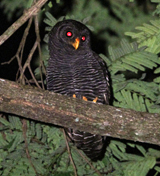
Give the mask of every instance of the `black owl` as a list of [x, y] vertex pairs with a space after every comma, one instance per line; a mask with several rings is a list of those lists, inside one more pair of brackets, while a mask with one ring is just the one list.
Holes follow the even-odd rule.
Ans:
[[[109, 90], [109, 82], [108, 75], [105, 63], [103, 61], [96, 53], [91, 50], [90, 43], [90, 32], [88, 28], [80, 22], [73, 20], [65, 20], [60, 22], [59, 22], [54, 26], [49, 35], [49, 47], [50, 57], [47, 69], [47, 89], [56, 93], [64, 94], [68, 96], [95, 102], [103, 104], [109, 104], [110, 91]], [[83, 150], [88, 157], [95, 161], [101, 157], [103, 149], [104, 140], [102, 136], [96, 135], [81, 131], [72, 129], [66, 129], [67, 132], [72, 140], [79, 149]]]

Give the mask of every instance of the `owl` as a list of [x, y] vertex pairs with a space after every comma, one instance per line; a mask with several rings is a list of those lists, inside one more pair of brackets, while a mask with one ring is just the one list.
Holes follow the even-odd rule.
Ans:
[[[73, 20], [64, 20], [59, 22], [54, 26], [49, 34], [49, 52], [50, 56], [47, 69], [47, 90], [66, 95], [72, 97], [82, 99], [86, 101], [93, 101], [94, 103], [105, 104], [109, 104], [110, 95], [109, 80], [108, 74], [106, 66], [104, 62], [91, 48], [90, 30], [83, 24], [77, 21]], [[99, 135], [92, 134], [74, 129], [65, 129], [70, 138], [75, 144], [78, 148], [82, 150], [91, 160], [96, 161], [99, 159], [101, 159], [104, 153], [104, 137]]]

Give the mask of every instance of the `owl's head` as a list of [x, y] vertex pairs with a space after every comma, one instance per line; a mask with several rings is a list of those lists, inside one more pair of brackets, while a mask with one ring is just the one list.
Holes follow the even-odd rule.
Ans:
[[88, 28], [83, 24], [77, 21], [73, 20], [63, 20], [65, 21], [58, 22], [53, 28], [50, 33], [49, 38], [49, 50], [52, 47], [59, 49], [66, 50], [69, 52], [79, 51], [88, 48], [90, 48], [90, 32]]

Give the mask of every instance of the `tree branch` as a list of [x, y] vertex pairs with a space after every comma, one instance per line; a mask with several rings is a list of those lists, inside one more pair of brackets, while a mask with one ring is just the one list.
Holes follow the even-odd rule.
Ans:
[[37, 2], [30, 8], [15, 22], [0, 36], [0, 45], [1, 45], [11, 36], [12, 36], [13, 33], [20, 27], [31, 17], [37, 14], [40, 9], [48, 0], [40, 0]]
[[34, 120], [66, 127], [77, 129], [95, 134], [99, 134], [124, 139], [130, 140], [150, 143], [160, 145], [160, 115], [156, 114], [137, 112], [133, 110], [128, 109], [118, 108], [106, 105], [101, 105], [72, 98], [66, 96], [43, 90], [29, 86], [23, 86], [14, 82], [2, 79], [0, 79], [0, 111], [17, 115]]

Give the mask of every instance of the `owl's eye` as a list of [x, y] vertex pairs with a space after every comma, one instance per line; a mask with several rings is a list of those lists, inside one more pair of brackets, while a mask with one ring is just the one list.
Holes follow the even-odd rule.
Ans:
[[85, 35], [84, 37], [83, 35], [81, 39], [83, 40], [81, 41], [83, 41], [87, 40], [86, 39]]
[[69, 37], [71, 37], [72, 36], [72, 32], [69, 31], [65, 34]]

